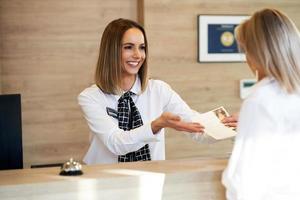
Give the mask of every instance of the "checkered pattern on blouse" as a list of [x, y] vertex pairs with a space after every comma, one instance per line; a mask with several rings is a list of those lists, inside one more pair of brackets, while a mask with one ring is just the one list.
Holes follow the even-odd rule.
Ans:
[[[143, 122], [140, 114], [131, 97], [135, 93], [128, 91], [122, 95], [118, 101], [118, 114], [119, 128], [120, 128], [126, 131], [133, 129], [134, 129], [143, 125]], [[118, 158], [118, 162], [127, 162], [142, 161], [151, 160], [150, 149], [148, 143], [144, 146], [136, 151], [128, 153], [124, 155], [119, 155]]]

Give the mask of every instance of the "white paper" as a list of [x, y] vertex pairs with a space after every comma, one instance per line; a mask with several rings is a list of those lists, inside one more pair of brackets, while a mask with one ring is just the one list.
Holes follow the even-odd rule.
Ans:
[[228, 116], [228, 114], [224, 108], [223, 107], [219, 107], [219, 108], [213, 110], [205, 113], [196, 115], [193, 119], [192, 121], [197, 122], [201, 124], [205, 127], [205, 133], [203, 134], [206, 134], [212, 137], [217, 140], [221, 140], [236, 136], [236, 131], [235, 131], [230, 127], [225, 126], [221, 121], [223, 119], [219, 119], [216, 114], [217, 112], [215, 111], [220, 111], [220, 110]]

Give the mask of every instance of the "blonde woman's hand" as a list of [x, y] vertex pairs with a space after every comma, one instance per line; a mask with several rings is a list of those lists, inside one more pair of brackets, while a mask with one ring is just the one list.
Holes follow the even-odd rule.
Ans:
[[230, 127], [236, 128], [237, 126], [239, 114], [238, 113], [234, 113], [233, 115], [226, 117], [222, 120], [222, 123], [227, 126]]

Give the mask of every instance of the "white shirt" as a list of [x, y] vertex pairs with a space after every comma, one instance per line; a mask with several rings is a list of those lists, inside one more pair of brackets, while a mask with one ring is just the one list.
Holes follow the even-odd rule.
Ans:
[[128, 131], [124, 131], [118, 127], [118, 120], [108, 115], [106, 109], [108, 107], [117, 110], [118, 100], [121, 96], [103, 93], [95, 84], [88, 88], [87, 88], [78, 96], [78, 100], [88, 124], [91, 134], [91, 143], [88, 151], [84, 158], [84, 162], [88, 164], [109, 163], [117, 163], [118, 155], [123, 155], [130, 152], [138, 150], [146, 144], [149, 144], [152, 160], [165, 160], [165, 150], [164, 129], [154, 135], [151, 128], [151, 122], [160, 116], [163, 112], [168, 111], [179, 115], [184, 120], [190, 121], [194, 113], [185, 102], [181, 99], [179, 95], [175, 92], [164, 82], [157, 80], [150, 80], [146, 89], [142, 94], [140, 79], [137, 78], [131, 90], [133, 93], [138, 94], [132, 97], [141, 115], [144, 125], [135, 129]]
[[226, 194], [228, 200], [300, 200], [300, 194], [299, 192], [300, 170], [300, 94], [287, 94], [274, 79], [266, 78], [255, 84], [252, 94], [244, 101], [241, 110], [238, 125], [238, 133], [235, 142], [234, 148], [227, 168], [223, 174], [223, 183], [227, 189]]

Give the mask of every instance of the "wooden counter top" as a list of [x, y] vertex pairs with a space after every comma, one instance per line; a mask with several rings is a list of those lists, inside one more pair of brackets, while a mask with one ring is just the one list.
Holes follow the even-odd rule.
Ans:
[[14, 170], [8, 170], [0, 171], [0, 199], [83, 199], [128, 199], [132, 200], [137, 199], [166, 199], [170, 200], [183, 199], [207, 199], [211, 200], [218, 199], [225, 199], [224, 189], [221, 183], [221, 174], [227, 164], [227, 160], [221, 159], [205, 159], [196, 158], [192, 159], [159, 161], [128, 163], [103, 165], [82, 166], [84, 174], [80, 176], [59, 176], [60, 167], [49, 168]]

